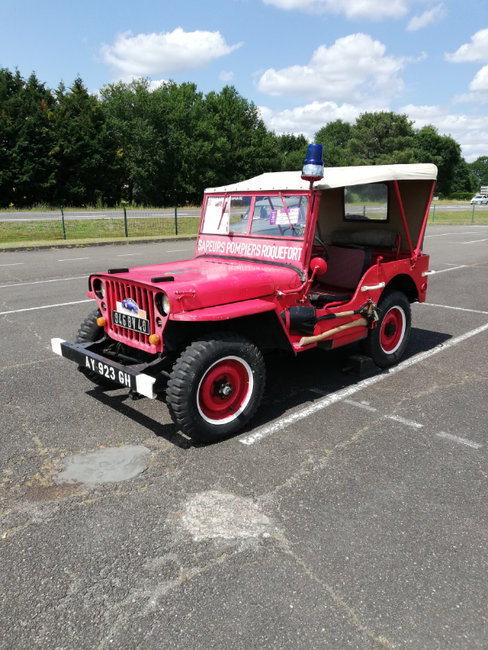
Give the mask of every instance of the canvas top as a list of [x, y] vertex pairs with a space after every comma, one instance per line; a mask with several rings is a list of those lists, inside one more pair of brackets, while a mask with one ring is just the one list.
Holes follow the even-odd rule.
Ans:
[[[371, 183], [398, 180], [435, 180], [437, 176], [437, 167], [433, 164], [404, 164], [334, 167], [324, 168], [324, 178], [314, 183], [314, 189], [320, 190]], [[309, 189], [309, 183], [301, 178], [301, 171], [291, 171], [289, 172], [268, 172], [247, 180], [219, 187], [208, 188], [204, 191], [210, 194], [217, 193], [240, 192], [285, 191], [304, 191]]]

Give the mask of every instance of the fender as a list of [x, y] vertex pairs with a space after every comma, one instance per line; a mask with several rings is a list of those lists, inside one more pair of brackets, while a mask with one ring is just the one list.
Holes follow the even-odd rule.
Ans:
[[240, 302], [220, 305], [184, 312], [180, 312], [170, 315], [169, 319], [175, 321], [195, 322], [202, 321], [223, 321], [256, 314], [272, 311], [276, 311], [277, 305], [274, 299], [270, 297], [268, 298], [258, 298]]

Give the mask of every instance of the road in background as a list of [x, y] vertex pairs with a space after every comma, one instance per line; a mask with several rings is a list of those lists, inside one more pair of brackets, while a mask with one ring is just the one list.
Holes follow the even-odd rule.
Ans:
[[[0, 607], [0, 648], [50, 647], [239, 648], [383, 647], [466, 648], [486, 646], [488, 584], [486, 580], [488, 513], [485, 496], [488, 477], [488, 378], [486, 352], [488, 345], [488, 227], [428, 227], [424, 249], [432, 255], [427, 304], [413, 306], [413, 330], [406, 360], [390, 372], [359, 376], [350, 361], [355, 347], [328, 353], [313, 351], [294, 359], [270, 359], [265, 399], [254, 421], [242, 434], [218, 444], [194, 446], [173, 427], [164, 403], [148, 400], [130, 401], [125, 390], [101, 392], [49, 348], [53, 335], [72, 340], [79, 324], [95, 304], [86, 298], [87, 274], [107, 268], [165, 262], [194, 256], [194, 241], [10, 253], [0, 254], [0, 287], [2, 450], [0, 461]], [[122, 447], [140, 445], [152, 452], [148, 469], [133, 480], [102, 485], [56, 484], [55, 477], [70, 455], [103, 447]]]

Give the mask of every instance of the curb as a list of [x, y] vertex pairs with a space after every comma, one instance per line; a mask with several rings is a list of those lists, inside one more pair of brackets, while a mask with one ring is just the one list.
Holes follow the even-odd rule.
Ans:
[[0, 253], [7, 252], [16, 252], [60, 249], [79, 248], [99, 246], [124, 246], [138, 244], [166, 242], [170, 242], [189, 241], [196, 240], [196, 234], [195, 236], [173, 237], [152, 238], [133, 240], [113, 240], [90, 242], [80, 242], [24, 245], [14, 245], [10, 247], [0, 247]]

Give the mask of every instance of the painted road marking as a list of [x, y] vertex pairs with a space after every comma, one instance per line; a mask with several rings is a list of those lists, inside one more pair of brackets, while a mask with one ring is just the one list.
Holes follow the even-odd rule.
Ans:
[[2, 285], [0, 285], [0, 288], [17, 287], [21, 287], [29, 285], [33, 285], [45, 283], [51, 283], [55, 282], [75, 280], [82, 279], [87, 280], [87, 275], [82, 276], [74, 276], [66, 278], [52, 279], [48, 280], [36, 281], [23, 282], [13, 283]]
[[419, 429], [423, 427], [423, 424], [421, 424], [417, 422], [406, 419], [400, 416], [390, 415], [389, 415], [384, 416], [388, 419], [395, 421], [410, 427], [413, 428]]
[[46, 309], [65, 306], [80, 304], [94, 301], [91, 299], [86, 299], [82, 300], [70, 302], [54, 304], [28, 308], [22, 308], [22, 309], [0, 312], [0, 316], [5, 315], [37, 310]]
[[23, 265], [26, 263], [8, 263], [6, 264], [0, 264], [0, 267], [14, 266], [19, 265]]
[[461, 244], [466, 244], [479, 243], [488, 241], [488, 238], [484, 238], [486, 239], [470, 240], [472, 241], [461, 242]]
[[431, 238], [449, 236], [454, 235], [458, 236], [461, 235], [472, 234], [472, 231], [466, 231], [462, 232], [452, 232], [437, 234], [426, 235], [425, 238]]
[[429, 275], [439, 274], [441, 273], [448, 272], [460, 269], [465, 268], [468, 266], [466, 265], [458, 265], [460, 266], [455, 266], [450, 268], [438, 270], [433, 270], [429, 272]]
[[346, 398], [345, 403], [367, 410], [371, 412], [377, 412], [377, 409], [363, 402], [358, 402], [354, 400], [347, 399]]
[[295, 423], [311, 416], [334, 404], [344, 400], [359, 392], [384, 380], [391, 376], [427, 359], [434, 355], [449, 349], [475, 336], [488, 330], [488, 323], [485, 324], [440, 344], [434, 348], [417, 354], [394, 367], [377, 375], [365, 379], [353, 385], [349, 386], [329, 395], [306, 407], [290, 414], [265, 427], [260, 428], [255, 432], [240, 439], [240, 444], [251, 445], [282, 430]]
[[437, 307], [454, 310], [466, 312], [475, 313], [483, 315], [488, 315], [487, 311], [478, 310], [466, 308], [458, 307], [447, 305], [443, 305], [431, 303], [422, 303], [428, 306]]
[[482, 447], [482, 445], [464, 438], [457, 436], [444, 432], [440, 432], [436, 434], [439, 437], [453, 441], [457, 443], [465, 445], [475, 449], [478, 449]]
[[[459, 444], [463, 444], [478, 450], [482, 445], [464, 438], [444, 432], [435, 433], [436, 436], [450, 440]], [[392, 415], [385, 415], [384, 418], [392, 420], [409, 427], [417, 429], [424, 428], [423, 424], [398, 416]], [[351, 405], [371, 411], [377, 412], [376, 408], [371, 407], [368, 403], [355, 401], [355, 400], [346, 399], [344, 402]]]
[[74, 261], [83, 260], [91, 259], [88, 257], [79, 257], [77, 258], [67, 258], [58, 260], [58, 262]]

